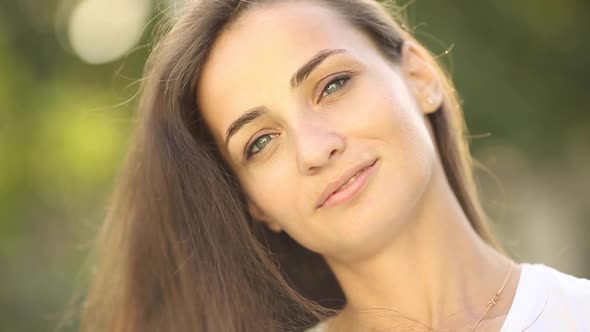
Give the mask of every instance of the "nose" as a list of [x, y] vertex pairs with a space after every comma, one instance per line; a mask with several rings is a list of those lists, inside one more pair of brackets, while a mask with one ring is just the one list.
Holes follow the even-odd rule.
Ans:
[[336, 132], [325, 120], [311, 119], [307, 118], [299, 123], [294, 134], [295, 137], [297, 162], [299, 170], [302, 174], [312, 174], [316, 172], [339, 157], [346, 148], [346, 140], [344, 136]]

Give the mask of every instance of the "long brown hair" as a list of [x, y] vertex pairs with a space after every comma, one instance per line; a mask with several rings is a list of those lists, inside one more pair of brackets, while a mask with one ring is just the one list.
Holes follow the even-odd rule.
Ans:
[[[200, 72], [217, 36], [243, 12], [255, 6], [278, 2], [279, 0], [208, 0], [189, 2], [182, 15], [174, 20], [151, 54], [147, 64], [137, 116], [137, 125], [127, 159], [110, 202], [108, 215], [97, 240], [96, 266], [84, 308], [81, 327], [83, 331], [298, 331], [334, 313], [344, 305], [344, 295], [332, 273], [321, 256], [304, 248], [284, 233], [276, 234], [252, 219], [247, 212], [243, 193], [236, 179], [218, 151], [211, 134], [201, 117], [195, 92]], [[429, 116], [447, 179], [473, 228], [487, 243], [499, 248], [488, 226], [477, 195], [460, 102], [449, 76], [428, 51], [430, 61], [438, 70], [445, 88], [445, 99], [439, 110]], [[402, 43], [415, 38], [405, 28], [395, 6], [389, 4], [388, 9], [374, 0], [316, 0], [337, 11], [350, 23], [372, 38], [386, 57], [394, 62], [400, 60]]]

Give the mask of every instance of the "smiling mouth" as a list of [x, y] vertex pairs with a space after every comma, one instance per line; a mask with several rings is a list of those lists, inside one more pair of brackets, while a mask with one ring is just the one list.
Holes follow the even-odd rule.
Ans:
[[332, 195], [337, 193], [346, 188], [351, 184], [364, 172], [370, 167], [374, 165], [374, 163], [362, 169], [354, 175], [344, 184], [336, 191], [335, 191]]
[[336, 190], [329, 195], [322, 204], [317, 207], [320, 208], [324, 208], [341, 204], [350, 201], [355, 197], [363, 190], [372, 174], [373, 175], [378, 158], [375, 161], [357, 172]]

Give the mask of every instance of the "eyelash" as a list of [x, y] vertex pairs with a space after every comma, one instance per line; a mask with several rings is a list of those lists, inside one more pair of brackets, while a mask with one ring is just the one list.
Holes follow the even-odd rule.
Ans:
[[329, 86], [335, 83], [342, 81], [341, 85], [336, 91], [336, 92], [343, 88], [348, 82], [351, 78], [351, 74], [343, 74], [338, 76], [333, 79], [328, 83], [325, 86], [317, 101], [318, 102], [319, 102], [324, 98], [330, 95], [332, 93], [325, 95], [324, 94]]
[[[352, 77], [348, 74], [344, 74], [336, 77], [332, 80], [326, 84], [320, 96], [316, 102], [320, 102], [324, 98], [330, 95], [334, 92], [326, 94], [327, 88], [333, 84], [341, 81], [341, 84], [336, 91], [337, 92], [345, 86]], [[252, 152], [252, 149], [261, 138], [268, 137], [274, 137], [279, 134], [264, 134], [254, 139], [251, 144], [248, 145], [246, 149], [246, 159], [248, 160], [250, 159], [264, 149], [264, 147], [260, 149], [256, 152]]]

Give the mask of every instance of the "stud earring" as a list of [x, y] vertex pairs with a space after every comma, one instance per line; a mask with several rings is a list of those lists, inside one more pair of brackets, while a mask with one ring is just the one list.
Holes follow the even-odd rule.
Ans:
[[431, 105], [433, 105], [435, 102], [433, 98], [431, 97], [427, 97], [427, 103]]

